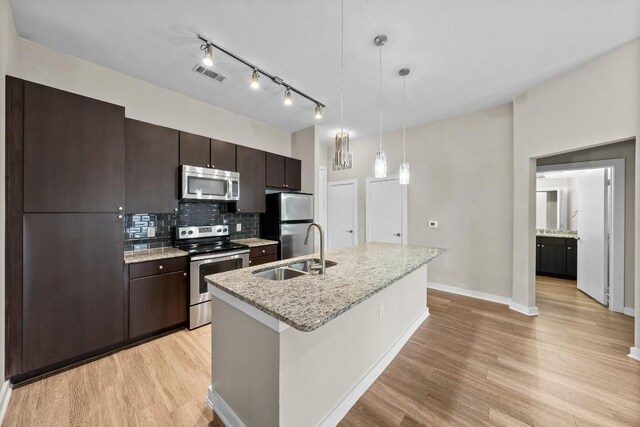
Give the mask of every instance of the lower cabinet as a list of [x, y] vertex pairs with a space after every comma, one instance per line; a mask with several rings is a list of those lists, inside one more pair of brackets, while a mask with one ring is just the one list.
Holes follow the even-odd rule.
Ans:
[[250, 248], [250, 255], [249, 266], [255, 266], [268, 263], [278, 261], [278, 245], [276, 244], [256, 247]]
[[537, 237], [536, 248], [536, 274], [572, 278], [576, 278], [577, 274], [577, 241], [574, 239], [570, 239], [551, 237]]
[[[188, 273], [186, 269], [188, 264], [186, 258], [174, 259], [133, 264], [130, 265], [129, 296], [129, 339], [133, 339], [147, 336], [159, 331], [179, 326], [187, 321], [188, 298]], [[141, 272], [157, 272], [167, 271], [166, 273], [134, 278]]]

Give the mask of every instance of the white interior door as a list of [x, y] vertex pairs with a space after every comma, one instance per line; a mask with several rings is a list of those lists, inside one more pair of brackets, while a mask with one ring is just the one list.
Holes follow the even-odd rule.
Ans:
[[393, 243], [401, 244], [403, 241], [403, 208], [404, 204], [403, 195], [403, 190], [397, 178], [388, 178], [390, 179], [372, 180], [368, 180], [367, 191], [367, 241]]
[[357, 203], [357, 182], [343, 182], [337, 183], [333, 182], [328, 185], [328, 227], [327, 238], [328, 250], [335, 250], [350, 246], [357, 245], [357, 229], [356, 225]]
[[[319, 210], [317, 218], [318, 218], [318, 222], [324, 230], [328, 232], [327, 221], [327, 169], [324, 167], [320, 167], [318, 171], [318, 208]], [[327, 241], [324, 242], [325, 250], [327, 247]], [[317, 244], [319, 246], [319, 238]]]
[[577, 285], [579, 289], [602, 304], [607, 304], [606, 293], [608, 281], [607, 260], [608, 255], [607, 246], [607, 198], [605, 169], [594, 169], [586, 171], [577, 178], [577, 231], [579, 237], [577, 271]]

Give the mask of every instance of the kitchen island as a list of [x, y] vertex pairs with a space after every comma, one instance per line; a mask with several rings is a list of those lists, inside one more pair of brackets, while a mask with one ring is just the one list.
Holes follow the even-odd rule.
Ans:
[[212, 297], [212, 383], [209, 388], [208, 403], [226, 425], [270, 426], [333, 425], [337, 423], [384, 369], [429, 314], [426, 305], [427, 263], [443, 253], [443, 249], [407, 246], [379, 243], [368, 243], [327, 254], [326, 275], [293, 273], [287, 280], [272, 280], [267, 277], [273, 269], [285, 266], [297, 267], [312, 255], [205, 277]]

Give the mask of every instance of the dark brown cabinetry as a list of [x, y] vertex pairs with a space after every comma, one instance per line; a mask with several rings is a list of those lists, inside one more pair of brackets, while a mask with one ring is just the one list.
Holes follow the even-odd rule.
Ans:
[[536, 274], [572, 278], [576, 278], [577, 272], [577, 240], [553, 237], [542, 237], [538, 236], [536, 240]]
[[278, 245], [274, 244], [272, 245], [268, 245], [250, 248], [250, 256], [249, 265], [254, 266], [277, 261]]
[[236, 171], [236, 145], [228, 142], [209, 138], [184, 132], [180, 132], [180, 165], [187, 165], [201, 167], [213, 168], [221, 170]]
[[[129, 322], [128, 338], [133, 339], [143, 337], [164, 330], [179, 326], [187, 321], [188, 295], [188, 274], [186, 270], [188, 266], [187, 258], [173, 258], [173, 259], [153, 261], [129, 265]], [[143, 274], [147, 276], [138, 276]]]
[[179, 134], [179, 164], [201, 167], [210, 167], [210, 139], [205, 137], [181, 131]]
[[126, 151], [125, 160], [125, 209], [127, 213], [167, 213], [177, 211], [178, 203], [179, 168], [179, 138], [178, 131], [164, 127], [131, 119], [125, 119], [125, 130]]
[[124, 290], [122, 284], [122, 259], [123, 237], [122, 220], [115, 214], [24, 214], [24, 251], [22, 365], [18, 373], [30, 372], [77, 358], [120, 343], [124, 340]]
[[265, 152], [247, 147], [241, 146], [237, 146], [237, 170], [240, 174], [240, 199], [236, 204], [236, 208], [237, 212], [261, 213], [265, 211]]
[[297, 191], [301, 189], [301, 162], [300, 160], [271, 153], [266, 153], [266, 187], [287, 189]]
[[124, 108], [111, 104], [30, 82], [24, 82], [24, 212], [116, 212], [124, 201]]
[[236, 145], [231, 143], [215, 139], [211, 139], [211, 154], [210, 163], [212, 168], [229, 171], [236, 171]]

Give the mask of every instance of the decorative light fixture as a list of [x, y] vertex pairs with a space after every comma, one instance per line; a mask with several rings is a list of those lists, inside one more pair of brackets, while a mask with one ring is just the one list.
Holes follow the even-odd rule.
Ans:
[[382, 72], [382, 48], [388, 40], [387, 35], [379, 35], [374, 38], [374, 44], [379, 47], [379, 66], [380, 70], [379, 95], [379, 150], [376, 154], [374, 166], [374, 176], [377, 178], [383, 178], [387, 176], [387, 164], [386, 153], [382, 148], [382, 131], [383, 127], [382, 116], [382, 85], [383, 81]]
[[284, 104], [288, 106], [292, 104], [291, 92], [289, 88], [288, 87], [285, 91], [284, 96]]
[[312, 102], [315, 106], [315, 117], [318, 118], [318, 110], [325, 108], [325, 105], [307, 94], [286, 83], [283, 79], [276, 75], [272, 74], [248, 61], [234, 53], [215, 43], [202, 35], [198, 34], [197, 37], [202, 42], [201, 49], [204, 53], [202, 59], [202, 63], [207, 67], [213, 66], [213, 50], [214, 48], [250, 68], [253, 70], [251, 80], [251, 88], [258, 89], [260, 85], [259, 79], [262, 75], [276, 84], [286, 88], [284, 102], [287, 106], [292, 104], [291, 92], [294, 92], [300, 96]]
[[261, 86], [260, 85], [259, 81], [260, 75], [257, 70], [254, 69], [253, 73], [252, 73], [250, 85], [252, 89], [257, 89]]
[[403, 79], [403, 160], [400, 165], [399, 172], [399, 184], [404, 185], [408, 185], [410, 182], [410, 175], [409, 164], [406, 160], [406, 77], [410, 72], [410, 68], [404, 68], [399, 70], [399, 74]]
[[211, 44], [208, 43], [202, 46], [202, 50], [205, 52], [202, 59], [202, 62], [205, 66], [210, 67], [213, 65], [213, 48]]
[[322, 119], [322, 108], [318, 103], [315, 108], [315, 118], [319, 120], [320, 119]]
[[340, 132], [336, 133], [335, 140], [334, 167], [342, 169], [349, 167], [350, 152], [349, 133], [344, 128], [343, 96], [344, 54], [344, 0], [341, 0], [341, 52], [340, 75]]

